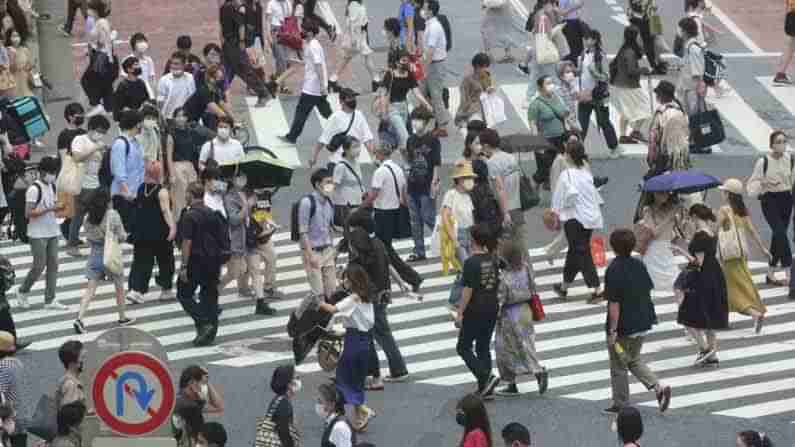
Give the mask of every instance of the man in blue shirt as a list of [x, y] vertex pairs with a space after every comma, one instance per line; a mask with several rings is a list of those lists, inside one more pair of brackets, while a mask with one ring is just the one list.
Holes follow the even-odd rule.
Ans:
[[303, 254], [303, 262], [312, 293], [316, 296], [329, 297], [336, 289], [336, 270], [331, 230], [334, 210], [329, 197], [333, 194], [334, 186], [332, 175], [325, 169], [319, 169], [312, 174], [311, 183], [314, 190], [311, 194], [301, 199], [298, 210], [298, 225], [300, 236], [300, 244]]
[[119, 123], [121, 134], [113, 143], [111, 147], [111, 156], [110, 165], [113, 178], [111, 186], [112, 203], [114, 208], [121, 216], [126, 233], [130, 234], [132, 230], [130, 226], [133, 218], [134, 202], [138, 189], [143, 182], [144, 172], [144, 160], [142, 147], [135, 137], [141, 132], [142, 121], [139, 112], [131, 110], [121, 111]]

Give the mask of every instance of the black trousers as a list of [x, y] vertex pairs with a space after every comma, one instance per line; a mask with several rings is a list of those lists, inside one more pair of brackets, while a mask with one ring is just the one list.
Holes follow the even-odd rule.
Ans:
[[477, 379], [479, 390], [483, 389], [491, 374], [492, 368], [492, 361], [490, 349], [490, 342], [495, 329], [496, 321], [496, 314], [494, 315], [465, 315], [462, 321], [456, 348], [458, 354], [465, 363], [468, 368]]
[[132, 234], [135, 210], [134, 202], [128, 200], [121, 196], [117, 195], [112, 197], [112, 204], [114, 209], [119, 213], [125, 230], [128, 234]]
[[612, 150], [618, 146], [618, 141], [615, 129], [609, 117], [609, 109], [608, 105], [591, 102], [579, 102], [577, 107], [578, 119], [583, 132], [582, 137], [584, 142], [589, 128], [591, 113], [596, 112], [597, 123], [603, 134], [608, 148]]
[[74, 20], [76, 16], [77, 11], [80, 10], [85, 20], [87, 17], [87, 6], [85, 0], [68, 0], [68, 4], [65, 23], [63, 28], [67, 33], [71, 33], [73, 28]]
[[[192, 258], [188, 263], [187, 282], [178, 281], [177, 290], [177, 297], [185, 312], [193, 319], [197, 330], [204, 326], [209, 325], [218, 328], [218, 288], [220, 280], [221, 265], [212, 261], [204, 261]], [[197, 302], [195, 294], [199, 288], [199, 296]]]
[[319, 111], [324, 118], [328, 118], [332, 112], [326, 96], [319, 96], [302, 93], [299, 98], [292, 124], [289, 132], [287, 138], [294, 141], [300, 136], [302, 132], [307, 119], [314, 108], [317, 107]]
[[566, 39], [571, 52], [564, 59], [570, 61], [576, 65], [579, 63], [579, 58], [582, 54], [584, 50], [583, 38], [584, 28], [584, 23], [578, 19], [570, 19], [565, 21], [564, 27], [562, 31]]
[[[91, 106], [95, 106], [101, 103], [106, 111], [112, 111], [114, 108], [114, 90], [113, 85], [116, 78], [116, 72], [107, 76], [102, 76], [94, 72], [91, 68], [94, 62], [96, 51], [91, 50], [89, 65], [81, 78], [81, 86], [82, 86]], [[118, 71], [117, 65], [115, 64], [110, 71]]]
[[582, 273], [587, 286], [591, 288], [596, 288], [601, 284], [593, 260], [590, 245], [592, 230], [584, 228], [580, 222], [574, 219], [570, 219], [565, 222], [564, 227], [565, 234], [569, 247], [566, 257], [563, 272], [563, 279], [564, 283], [569, 284], [573, 282], [578, 273]]
[[227, 84], [231, 84], [234, 80], [235, 76], [239, 76], [248, 87], [256, 93], [259, 98], [264, 98], [269, 96], [265, 86], [264, 80], [258, 76], [256, 71], [253, 67], [244, 49], [239, 46], [240, 45], [225, 42], [223, 45], [223, 58], [225, 69], [226, 80]]
[[764, 216], [772, 231], [772, 236], [770, 246], [770, 252], [772, 257], [769, 263], [770, 266], [790, 267], [792, 264], [792, 253], [787, 234], [790, 218], [792, 214], [793, 202], [793, 197], [791, 191], [785, 191], [781, 192], [771, 192], [764, 194], [760, 197], [761, 207]]
[[149, 289], [149, 283], [153, 269], [154, 261], [157, 260], [158, 268], [158, 274], [154, 282], [164, 290], [170, 290], [173, 286], [173, 280], [175, 269], [174, 247], [172, 242], [164, 241], [153, 242], [149, 241], [136, 241], [134, 245], [133, 260], [129, 276], [129, 289], [145, 295]]
[[0, 331], [4, 331], [10, 333], [16, 337], [16, 333], [15, 324], [12, 316], [10, 310], [10, 306], [5, 306], [0, 312]]
[[395, 270], [402, 280], [415, 287], [419, 287], [423, 280], [420, 274], [415, 270], [400, 257], [391, 245], [385, 245], [386, 252], [390, 264]]
[[630, 23], [639, 29], [643, 45], [647, 60], [651, 67], [656, 68], [658, 64], [655, 45], [655, 37], [651, 34], [649, 18], [638, 19], [640, 18], [631, 18]]
[[396, 224], [398, 220], [399, 209], [390, 210], [378, 209], [374, 209], [375, 235], [383, 242], [385, 246], [392, 247], [392, 243], [394, 236], [397, 232]]
[[550, 170], [553, 163], [558, 154], [562, 152], [563, 148], [563, 136], [547, 138], [547, 139], [556, 149], [548, 149], [543, 152], [535, 152], [537, 170], [533, 176], [535, 183], [542, 184], [548, 182], [550, 178]]

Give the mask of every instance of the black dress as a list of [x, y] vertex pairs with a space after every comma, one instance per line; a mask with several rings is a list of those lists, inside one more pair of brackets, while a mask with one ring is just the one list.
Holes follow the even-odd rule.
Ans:
[[684, 291], [684, 299], [679, 308], [677, 322], [684, 326], [699, 329], [721, 330], [729, 327], [728, 315], [729, 311], [726, 281], [722, 269], [716, 256], [717, 248], [717, 239], [700, 230], [694, 237], [688, 247], [688, 251], [693, 255], [697, 253], [704, 253], [704, 263], [700, 266], [689, 266], [677, 281], [677, 287]]

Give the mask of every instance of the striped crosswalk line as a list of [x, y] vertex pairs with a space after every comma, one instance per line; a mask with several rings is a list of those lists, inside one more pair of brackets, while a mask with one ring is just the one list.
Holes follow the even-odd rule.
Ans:
[[[795, 332], [795, 303], [787, 299], [788, 288], [764, 286], [766, 264], [750, 263], [753, 277], [768, 308], [767, 323], [761, 336], [753, 336], [751, 319], [735, 314], [731, 316], [732, 329], [719, 333], [721, 369], [707, 370], [692, 367], [696, 348], [683, 337], [682, 328], [676, 324], [677, 305], [671, 293], [654, 293], [654, 300], [660, 322], [646, 340], [644, 352], [653, 371], [678, 390], [671, 409], [687, 409], [707, 406], [717, 414], [745, 417], [772, 415], [795, 410], [793, 398], [795, 365], [795, 344], [781, 341]], [[147, 331], [158, 338], [172, 362], [199, 361], [223, 367], [243, 368], [274, 365], [293, 360], [289, 349], [264, 351], [252, 348], [235, 353], [225, 347], [270, 340], [289, 340], [285, 328], [289, 314], [309, 290], [305, 280], [299, 252], [285, 232], [274, 236], [278, 254], [277, 284], [286, 298], [273, 302], [278, 314], [272, 317], [254, 316], [252, 300], [238, 297], [230, 287], [221, 296], [223, 311], [216, 346], [194, 347], [191, 342], [195, 335], [192, 321], [186, 316], [177, 302], [148, 301], [142, 305], [128, 307], [128, 313], [137, 319], [136, 328]], [[571, 288], [569, 300], [559, 300], [550, 287], [560, 280], [564, 254], [549, 263], [540, 247], [530, 251], [541, 298], [545, 305], [547, 320], [536, 325], [536, 346], [543, 363], [550, 371], [550, 394], [561, 398], [595, 401], [607, 400], [610, 395], [608, 358], [604, 346], [604, 307], [584, 303], [589, 290], [579, 281]], [[474, 380], [456, 352], [457, 332], [450, 320], [446, 302], [453, 276], [442, 276], [440, 262], [426, 262], [415, 267], [423, 276], [424, 302], [418, 302], [398, 294], [389, 310], [394, 335], [415, 381], [428, 385], [470, 387]], [[68, 339], [93, 340], [103, 331], [115, 326], [116, 316], [112, 284], [102, 284], [84, 322], [90, 332], [78, 336], [73, 333], [72, 323], [82, 292], [85, 260], [65, 256], [60, 265], [57, 298], [72, 308], [64, 312], [14, 309], [14, 315], [20, 337], [33, 342], [29, 349], [36, 351], [54, 350]], [[0, 251], [19, 267], [18, 276], [24, 276], [31, 261], [27, 247], [9, 242], [0, 242]], [[640, 383], [633, 383], [629, 391], [642, 405], [655, 406], [653, 398]], [[317, 374], [321, 372], [313, 352], [299, 368], [302, 374]], [[537, 387], [532, 377], [520, 377], [518, 385], [522, 393], [534, 393]], [[31, 302], [40, 303], [44, 280], [35, 283]], [[413, 246], [412, 241], [395, 242], [396, 250], [405, 256]], [[123, 256], [129, 268], [132, 252], [127, 248]]]

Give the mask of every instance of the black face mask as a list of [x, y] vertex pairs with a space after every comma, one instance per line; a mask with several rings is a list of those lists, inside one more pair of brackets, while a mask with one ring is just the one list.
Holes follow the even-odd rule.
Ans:
[[140, 76], [142, 73], [142, 68], [138, 67], [133, 70], [133, 75], [138, 76]]
[[352, 109], [356, 109], [357, 104], [357, 100], [355, 99], [347, 99], [343, 101], [343, 102], [346, 106]]
[[466, 416], [464, 412], [462, 411], [458, 411], [455, 416], [456, 423], [462, 426], [466, 426]]
[[78, 115], [74, 117], [73, 121], [74, 125], [78, 126], [79, 127], [83, 125], [85, 121], [85, 120], [84, 116], [80, 115]]

